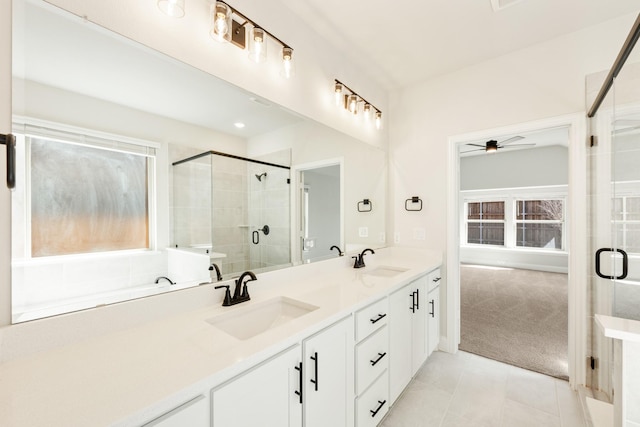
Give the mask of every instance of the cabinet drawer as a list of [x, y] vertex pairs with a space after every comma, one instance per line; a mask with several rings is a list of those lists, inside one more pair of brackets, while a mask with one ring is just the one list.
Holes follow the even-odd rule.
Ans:
[[387, 324], [388, 318], [388, 302], [387, 297], [360, 310], [356, 314], [356, 342], [358, 342], [369, 335], [374, 331]]
[[360, 394], [384, 371], [388, 368], [389, 353], [388, 328], [385, 326], [379, 330], [362, 342], [356, 346], [356, 394]]
[[388, 371], [385, 371], [365, 393], [356, 400], [356, 427], [376, 427], [384, 417], [388, 411], [389, 407], [388, 378]]
[[440, 285], [441, 279], [441, 269], [439, 268], [429, 273], [428, 278], [429, 278], [428, 283], [428, 292], [432, 291], [435, 288]]

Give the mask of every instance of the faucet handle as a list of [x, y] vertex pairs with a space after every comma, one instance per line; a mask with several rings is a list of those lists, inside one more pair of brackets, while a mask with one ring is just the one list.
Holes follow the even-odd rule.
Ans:
[[230, 286], [228, 285], [219, 285], [214, 287], [214, 289], [226, 288], [225, 295], [222, 305], [223, 306], [229, 306], [231, 305], [231, 301]]

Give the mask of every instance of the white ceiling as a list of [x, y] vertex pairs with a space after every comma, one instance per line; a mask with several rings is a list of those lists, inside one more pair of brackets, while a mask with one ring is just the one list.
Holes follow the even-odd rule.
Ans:
[[375, 67], [381, 82], [392, 88], [402, 87], [450, 72], [585, 28], [625, 14], [640, 11], [640, 2], [636, 0], [521, 0], [494, 13], [490, 0], [309, 0], [280, 0], [312, 28], [365, 68]]

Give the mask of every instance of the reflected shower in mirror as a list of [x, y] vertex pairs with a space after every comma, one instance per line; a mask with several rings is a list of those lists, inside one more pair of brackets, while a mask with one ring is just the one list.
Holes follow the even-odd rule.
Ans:
[[172, 162], [173, 193], [171, 211], [173, 218], [172, 242], [175, 248], [208, 255], [212, 263], [216, 263], [225, 277], [251, 270], [257, 273], [291, 265], [290, 248], [289, 200], [290, 190], [289, 162], [290, 154], [287, 149], [280, 153], [273, 153], [268, 158], [282, 158], [284, 165], [261, 160], [245, 158], [215, 151], [209, 151]]

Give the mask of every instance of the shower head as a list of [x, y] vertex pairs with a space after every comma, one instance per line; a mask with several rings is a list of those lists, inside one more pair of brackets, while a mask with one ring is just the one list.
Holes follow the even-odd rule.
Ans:
[[263, 173], [258, 175], [258, 174], [255, 175], [258, 180], [261, 181], [262, 181], [262, 177], [266, 177], [267, 175], [267, 173], [265, 172]]

